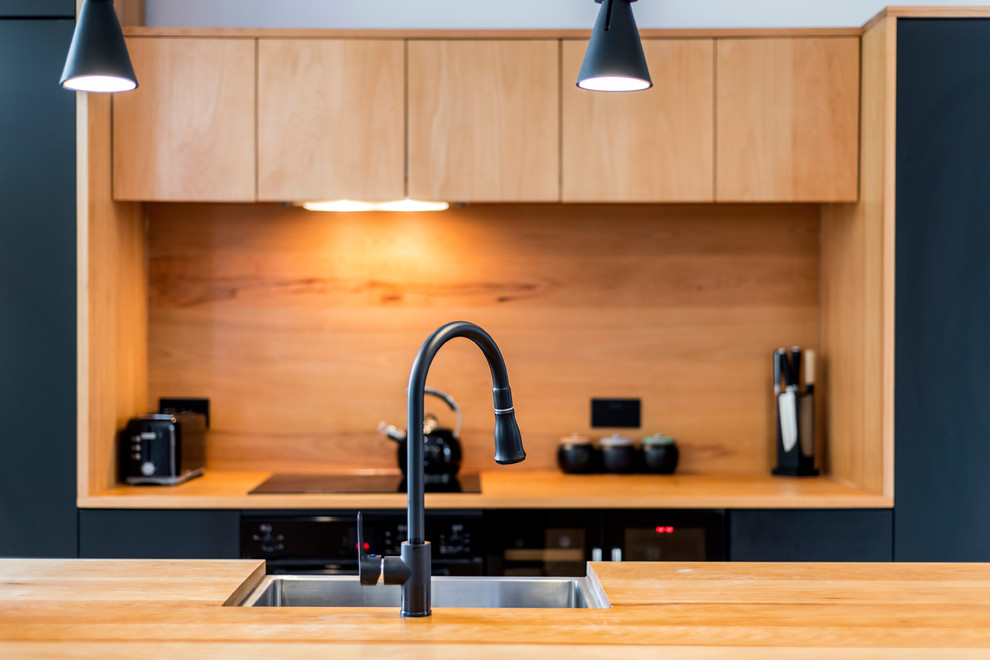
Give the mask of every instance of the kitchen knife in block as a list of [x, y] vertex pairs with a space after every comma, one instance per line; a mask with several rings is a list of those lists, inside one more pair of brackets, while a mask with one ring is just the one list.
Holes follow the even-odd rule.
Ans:
[[[789, 358], [785, 350], [781, 348], [776, 351], [776, 358], [780, 365], [780, 370], [783, 374], [787, 390], [777, 395], [778, 415], [780, 427], [782, 445], [785, 453], [793, 450], [798, 440], [797, 399], [797, 373], [799, 365]], [[799, 349], [793, 347], [792, 354]]]
[[799, 435], [801, 453], [805, 457], [814, 458], [814, 436], [815, 432], [814, 417], [814, 380], [815, 376], [814, 351], [809, 349], [805, 351], [803, 355], [804, 363], [803, 367], [805, 391], [800, 398], [799, 417], [800, 422]]
[[782, 446], [785, 452], [790, 452], [794, 450], [798, 440], [797, 396], [794, 391], [789, 390], [782, 393], [777, 397], [780, 425]]

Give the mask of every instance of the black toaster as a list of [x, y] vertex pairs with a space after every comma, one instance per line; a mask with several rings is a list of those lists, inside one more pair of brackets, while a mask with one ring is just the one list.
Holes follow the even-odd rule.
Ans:
[[205, 463], [206, 416], [200, 413], [191, 412], [149, 413], [131, 419], [118, 437], [119, 481], [129, 484], [149, 484], [174, 485], [203, 474]]

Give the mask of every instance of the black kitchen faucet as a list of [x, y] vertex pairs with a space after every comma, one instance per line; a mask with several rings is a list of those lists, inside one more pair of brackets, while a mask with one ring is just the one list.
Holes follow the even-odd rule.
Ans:
[[407, 398], [407, 463], [408, 495], [407, 514], [408, 539], [401, 544], [400, 557], [367, 555], [364, 548], [361, 514], [358, 514], [359, 579], [362, 585], [376, 585], [381, 575], [386, 584], [401, 584], [401, 615], [405, 617], [423, 617], [431, 615], [431, 545], [425, 539], [424, 468], [424, 392], [428, 370], [437, 352], [450, 339], [462, 336], [473, 341], [483, 352], [491, 368], [495, 414], [495, 461], [500, 464], [514, 464], [525, 459], [520, 432], [516, 423], [505, 364], [497, 345], [485, 330], [470, 322], [459, 321], [446, 324], [434, 331], [422, 345], [414, 360], [409, 379]]

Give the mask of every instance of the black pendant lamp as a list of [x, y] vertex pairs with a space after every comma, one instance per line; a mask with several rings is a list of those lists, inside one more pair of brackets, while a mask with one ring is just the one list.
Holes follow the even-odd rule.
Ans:
[[133, 90], [138, 86], [112, 0], [84, 0], [79, 15], [60, 82], [61, 86], [69, 90], [92, 92], [121, 92]]
[[594, 27], [577, 81], [577, 86], [583, 89], [598, 91], [632, 91], [643, 90], [653, 87], [631, 6], [635, 0], [594, 0], [602, 5]]

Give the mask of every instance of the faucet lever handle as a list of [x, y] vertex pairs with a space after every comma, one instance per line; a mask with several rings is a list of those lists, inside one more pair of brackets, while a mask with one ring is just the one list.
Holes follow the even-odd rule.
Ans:
[[357, 513], [357, 534], [358, 564], [359, 580], [362, 585], [373, 585], [377, 584], [382, 571], [382, 559], [372, 554], [370, 555], [366, 552], [366, 548], [363, 537], [363, 523], [361, 511]]

